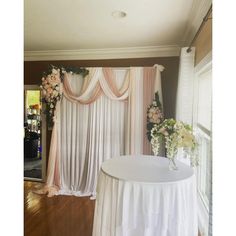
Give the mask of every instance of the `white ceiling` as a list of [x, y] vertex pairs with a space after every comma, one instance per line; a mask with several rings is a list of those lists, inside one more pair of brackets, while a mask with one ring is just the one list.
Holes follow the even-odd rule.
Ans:
[[[145, 48], [152, 46], [163, 47], [187, 45], [186, 44], [194, 33], [201, 22], [202, 18], [207, 11], [211, 1], [207, 0], [127, 0], [44, 0], [24, 0], [24, 41], [25, 51], [40, 51], [69, 50], [90, 50], [126, 48], [140, 47]], [[121, 19], [113, 18], [111, 14], [115, 10], [120, 10], [126, 12], [127, 16]]]

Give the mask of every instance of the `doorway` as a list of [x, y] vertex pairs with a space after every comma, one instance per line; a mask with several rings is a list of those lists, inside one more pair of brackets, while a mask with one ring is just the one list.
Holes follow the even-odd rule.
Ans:
[[30, 180], [41, 181], [45, 181], [45, 169], [46, 165], [45, 161], [46, 147], [45, 122], [46, 124], [44, 115], [42, 111], [41, 92], [39, 86], [35, 85], [25, 85], [24, 88], [24, 179]]

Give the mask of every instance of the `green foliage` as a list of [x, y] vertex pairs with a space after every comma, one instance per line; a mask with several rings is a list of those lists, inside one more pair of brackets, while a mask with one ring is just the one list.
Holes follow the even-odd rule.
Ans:
[[43, 72], [43, 76], [47, 76], [47, 75], [51, 74], [53, 69], [60, 69], [60, 74], [62, 81], [63, 79], [63, 72], [78, 74], [82, 75], [82, 77], [84, 77], [89, 74], [89, 72], [86, 68], [71, 66], [65, 66], [61, 65], [59, 66], [55, 66], [50, 64], [48, 68], [48, 70]]
[[[161, 103], [159, 99], [159, 95], [157, 91], [155, 94], [155, 98], [150, 106], [148, 107], [147, 112], [147, 127], [146, 125], [147, 131], [147, 137], [149, 141], [150, 142], [152, 138], [151, 135], [151, 131], [155, 124], [158, 124], [162, 122], [164, 118], [162, 111], [162, 107]], [[153, 116], [150, 115], [153, 114]]]

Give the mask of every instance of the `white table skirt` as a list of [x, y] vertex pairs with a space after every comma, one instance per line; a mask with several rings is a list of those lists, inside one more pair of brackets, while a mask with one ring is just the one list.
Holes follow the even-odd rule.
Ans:
[[177, 161], [179, 171], [168, 171], [168, 161], [166, 158], [150, 156], [142, 156], [137, 157], [125, 156], [111, 159], [103, 163], [99, 177], [97, 191], [93, 230], [93, 236], [189, 236], [197, 236], [198, 232], [197, 221], [196, 188], [194, 172], [191, 168]]

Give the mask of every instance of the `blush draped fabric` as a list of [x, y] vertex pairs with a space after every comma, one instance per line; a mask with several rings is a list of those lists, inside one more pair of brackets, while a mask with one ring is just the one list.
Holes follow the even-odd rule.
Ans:
[[55, 121], [52, 133], [46, 186], [40, 193], [44, 193], [48, 192], [50, 197], [56, 194], [64, 194], [80, 196], [94, 196], [97, 182], [97, 176], [103, 161], [116, 156], [128, 154], [151, 154], [151, 149], [146, 137], [146, 109], [154, 97], [154, 93], [158, 90], [161, 100], [161, 78], [160, 73], [164, 68], [158, 65], [154, 67], [109, 68], [89, 68], [89, 75], [83, 78], [79, 75], [65, 73], [62, 86], [63, 96], [61, 100], [57, 103], [54, 120]]

